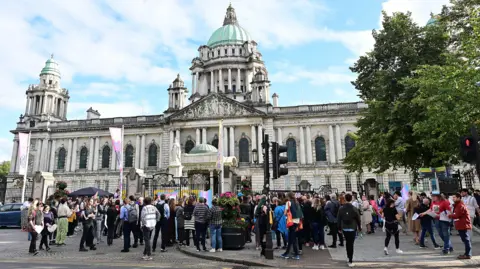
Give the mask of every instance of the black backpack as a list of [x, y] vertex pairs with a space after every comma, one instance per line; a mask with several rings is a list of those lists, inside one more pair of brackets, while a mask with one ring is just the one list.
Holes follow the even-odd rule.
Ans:
[[160, 213], [161, 217], [160, 220], [166, 219], [165, 218], [165, 207], [164, 209], [165, 203], [160, 204], [159, 202], [156, 206], [156, 207]]

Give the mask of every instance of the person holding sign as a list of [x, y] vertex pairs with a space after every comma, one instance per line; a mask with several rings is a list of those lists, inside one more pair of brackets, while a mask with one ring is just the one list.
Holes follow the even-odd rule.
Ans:
[[418, 215], [418, 219], [420, 220], [422, 231], [421, 230], [420, 241], [420, 248], [426, 248], [425, 243], [425, 237], [427, 233], [429, 234], [435, 249], [440, 249], [440, 247], [436, 242], [435, 237], [432, 226], [435, 215], [432, 216], [428, 214], [430, 207], [430, 201], [428, 198], [424, 198], [421, 205], [415, 209], [415, 214]]
[[445, 199], [437, 192], [432, 194], [433, 201], [430, 210], [432, 212], [435, 214], [435, 224], [439, 234], [442, 239], [444, 243], [444, 247], [442, 253], [445, 255], [449, 253], [453, 252], [453, 249], [450, 238], [450, 220], [448, 216], [451, 212], [451, 207], [449, 201]]

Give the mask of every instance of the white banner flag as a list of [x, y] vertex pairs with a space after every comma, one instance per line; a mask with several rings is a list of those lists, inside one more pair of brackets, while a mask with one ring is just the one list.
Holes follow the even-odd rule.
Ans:
[[19, 146], [18, 150], [19, 166], [19, 175], [26, 175], [28, 166], [29, 142], [30, 144], [30, 134], [28, 133], [19, 133]]
[[220, 120], [219, 123], [218, 144], [217, 149], [218, 147], [217, 158], [217, 163], [216, 163], [218, 171], [219, 170], [221, 170], [223, 166], [223, 134], [223, 120]]
[[115, 128], [111, 127], [109, 128], [112, 140], [112, 144], [117, 157], [117, 166], [121, 172], [123, 169], [123, 156], [122, 151], [123, 153], [122, 147], [122, 143], [123, 137], [122, 132], [122, 128]]

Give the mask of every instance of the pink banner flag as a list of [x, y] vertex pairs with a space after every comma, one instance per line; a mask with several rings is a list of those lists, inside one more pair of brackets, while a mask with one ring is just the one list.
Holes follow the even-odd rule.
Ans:
[[117, 166], [120, 171], [123, 171], [123, 164], [122, 143], [123, 137], [121, 128], [117, 128], [109, 127], [112, 140], [112, 144], [117, 157]]
[[29, 144], [30, 138], [30, 134], [28, 133], [19, 133], [19, 145], [18, 149], [19, 167], [19, 175], [25, 175], [27, 172], [28, 164]]

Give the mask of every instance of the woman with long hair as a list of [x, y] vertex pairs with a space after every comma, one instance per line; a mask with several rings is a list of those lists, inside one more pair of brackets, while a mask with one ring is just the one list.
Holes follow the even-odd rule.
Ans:
[[392, 236], [395, 238], [395, 242], [396, 252], [399, 254], [403, 253], [399, 247], [400, 242], [399, 235], [399, 230], [398, 228], [399, 224], [399, 220], [403, 216], [399, 215], [396, 209], [394, 200], [391, 199], [386, 202], [386, 205], [382, 212], [384, 220], [384, 227], [386, 234], [384, 251], [385, 255], [389, 255], [388, 249], [389, 243]]
[[51, 233], [48, 231], [48, 227], [52, 226], [54, 223], [54, 216], [52, 212], [50, 210], [50, 206], [46, 205], [43, 212], [44, 226], [45, 224], [44, 228], [41, 233], [42, 236], [39, 248], [39, 250], [43, 250], [43, 245], [45, 246], [45, 250], [48, 251], [50, 250], [49, 243], [48, 239]]
[[79, 251], [89, 251], [85, 248], [85, 244], [86, 242], [86, 246], [90, 248], [90, 250], [96, 250], [96, 248], [93, 242], [94, 240], [94, 233], [95, 211], [93, 207], [93, 200], [87, 200], [85, 207], [81, 214], [81, 219], [83, 222], [83, 233], [81, 238]]
[[287, 248], [285, 253], [280, 256], [287, 259], [290, 258], [289, 253], [293, 245], [294, 254], [291, 258], [296, 260], [300, 260], [297, 239], [297, 235], [296, 231], [300, 222], [303, 217], [303, 214], [294, 193], [289, 191], [288, 196], [288, 201], [286, 202], [286, 206], [284, 214], [286, 215], [291, 214], [292, 218], [292, 222], [290, 226], [287, 222], [288, 230], [288, 243]]
[[415, 192], [410, 191], [409, 194], [410, 198], [407, 201], [405, 206], [407, 218], [408, 226], [410, 230], [414, 235], [413, 239], [416, 245], [420, 245], [420, 235], [421, 225], [420, 220], [418, 217], [416, 220], [412, 220], [412, 218], [415, 213], [415, 209], [419, 207], [421, 203], [418, 199], [417, 193]]
[[118, 215], [118, 212], [112, 202], [108, 202], [107, 207], [106, 219], [107, 231], [107, 245], [110, 246], [113, 244], [113, 241], [116, 229], [115, 228], [115, 223], [117, 219]]
[[325, 202], [319, 198], [315, 198], [314, 200], [311, 227], [312, 225], [313, 237], [314, 243], [313, 250], [325, 249], [325, 237], [324, 233], [325, 227], [327, 223], [326, 216], [324, 209]]
[[175, 221], [176, 215], [175, 210], [176, 206], [175, 199], [170, 199], [168, 202], [168, 203], [170, 210], [170, 218], [169, 216], [167, 227], [168, 227], [167, 240], [167, 246], [171, 246], [176, 243], [176, 225]]
[[276, 234], [277, 242], [277, 247], [274, 249], [280, 249], [281, 245], [281, 241], [283, 238], [283, 249], [286, 249], [287, 245], [287, 237], [286, 216], [284, 215], [285, 209], [285, 204], [284, 199], [277, 199], [276, 202], [276, 206], [274, 212], [274, 226], [271, 230], [275, 230]]
[[367, 197], [364, 195], [363, 194], [362, 199], [361, 209], [363, 213], [361, 216], [361, 221], [362, 229], [366, 228], [368, 234], [372, 233], [371, 232], [371, 224], [373, 220], [372, 215], [372, 209], [368, 200], [367, 201]]
[[43, 208], [43, 204], [39, 204], [37, 199], [30, 206], [28, 210], [28, 232], [30, 232], [31, 236], [29, 251], [32, 254], [37, 256], [38, 252], [36, 248], [36, 244], [38, 236], [38, 234], [35, 229], [36, 224], [37, 225], [42, 225], [43, 227], [43, 216], [42, 212]]
[[195, 219], [193, 215], [193, 214], [195, 207], [195, 198], [191, 195], [188, 199], [184, 208], [184, 212], [185, 226], [184, 225], [185, 233], [185, 242], [187, 246], [190, 246], [190, 233], [192, 234], [192, 238], [193, 240], [194, 246], [197, 246], [195, 230]]

